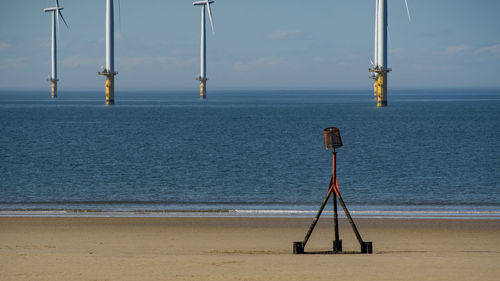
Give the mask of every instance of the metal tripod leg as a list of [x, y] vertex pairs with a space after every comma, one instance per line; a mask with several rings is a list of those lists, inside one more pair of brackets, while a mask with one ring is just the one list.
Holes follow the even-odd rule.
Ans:
[[323, 210], [327, 203], [333, 190], [333, 176], [330, 183], [330, 187], [326, 196], [318, 212], [309, 229], [309, 230], [304, 239], [303, 242], [304, 248], [307, 243], [307, 242], [315, 227], [321, 215]]
[[[338, 252], [342, 252], [342, 242], [339, 237], [338, 217], [337, 204], [337, 198], [334, 194], [333, 197], [333, 201], [334, 221], [334, 225], [335, 239], [333, 242], [333, 252], [338, 253]], [[337, 181], [336, 172], [336, 153], [335, 150], [332, 154], [332, 171], [333, 189], [336, 194], [338, 191], [338, 186], [335, 190]]]
[[342, 240], [340, 240], [339, 235], [338, 219], [337, 204], [337, 199], [334, 195], [333, 197], [333, 201], [334, 215], [334, 223], [335, 239], [333, 242], [333, 251], [337, 253], [340, 252], [342, 252]]
[[359, 243], [360, 243], [362, 253], [372, 253], [372, 242], [364, 242], [352, 218], [340, 194], [337, 180], [335, 177], [334, 190], [335, 188], [335, 193], [347, 217], [349, 222], [352, 227], [355, 234]]
[[304, 253], [304, 248], [306, 245], [321, 215], [323, 210], [327, 203], [333, 190], [333, 175], [330, 182], [330, 187], [327, 194], [324, 199], [322, 204], [311, 225], [310, 226], [308, 231], [303, 241], [299, 242], [294, 242], [293, 247], [294, 245], [294, 254], [300, 254]]

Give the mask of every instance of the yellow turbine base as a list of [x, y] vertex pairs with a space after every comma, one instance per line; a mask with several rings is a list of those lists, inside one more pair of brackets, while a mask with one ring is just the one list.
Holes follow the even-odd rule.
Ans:
[[377, 86], [377, 107], [386, 107], [387, 105], [387, 71], [381, 71], [383, 72], [379, 73], [378, 81], [376, 82]]
[[200, 87], [200, 99], [206, 99], [206, 80], [201, 80]]
[[114, 75], [106, 75], [105, 91], [106, 93], [106, 105], [114, 105]]
[[51, 94], [52, 99], [58, 98], [57, 97], [57, 81], [52, 81], [51, 89], [51, 93], [52, 95]]

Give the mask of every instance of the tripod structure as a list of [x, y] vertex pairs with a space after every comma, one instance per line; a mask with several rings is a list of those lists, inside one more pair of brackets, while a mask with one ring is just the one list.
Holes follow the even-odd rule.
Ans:
[[[361, 247], [361, 253], [372, 253], [372, 242], [364, 242], [348, 210], [340, 193], [336, 172], [336, 160], [337, 152], [334, 150], [342, 145], [338, 128], [331, 127], [324, 130], [325, 142], [325, 147], [328, 149], [333, 149], [332, 156], [332, 176], [327, 194], [306, 235], [303, 241], [295, 242], [293, 244], [293, 248], [294, 254], [305, 254], [304, 249], [331, 195], [333, 198], [333, 209], [334, 213], [333, 217], [334, 223], [335, 240], [333, 242], [333, 253], [335, 254], [342, 253], [342, 240], [340, 240], [338, 225], [338, 212], [337, 199], [340, 204], [352, 228]], [[337, 137], [337, 139], [333, 138]]]

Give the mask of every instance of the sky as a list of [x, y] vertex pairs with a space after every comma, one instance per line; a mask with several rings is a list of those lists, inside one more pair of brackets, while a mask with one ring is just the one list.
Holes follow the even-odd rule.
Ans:
[[[352, 0], [348, 1], [322, 0], [217, 0], [213, 7], [215, 34], [207, 33], [207, 65], [208, 89], [371, 89], [372, 85], [368, 71], [373, 55], [375, 0]], [[408, 22], [404, 0], [388, 0], [389, 44], [388, 64], [393, 70], [389, 75], [389, 88], [404, 89], [443, 88], [500, 88], [500, 0], [408, 0], [412, 21]], [[117, 90], [160, 90], [199, 89], [199, 81], [195, 80], [200, 70], [200, 7], [194, 7], [191, 0], [120, 0], [120, 21], [116, 11], [115, 70], [120, 74], [115, 78]], [[3, 0], [0, 12], [0, 90], [40, 90], [49, 88], [50, 56], [51, 16], [42, 9], [54, 6], [55, 0]], [[105, 78], [96, 74], [105, 63], [105, 0], [59, 0], [70, 29], [61, 24], [58, 41], [58, 62], [59, 90], [103, 90]]]

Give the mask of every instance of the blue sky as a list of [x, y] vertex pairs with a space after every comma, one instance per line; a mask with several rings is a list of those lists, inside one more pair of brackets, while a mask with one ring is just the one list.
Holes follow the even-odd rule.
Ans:
[[[216, 35], [209, 33], [207, 37], [208, 50], [207, 63], [208, 89], [362, 89], [372, 87], [367, 72], [373, 51], [374, 0], [329, 1], [323, 0], [300, 1], [296, 0], [249, 1], [237, 0], [219, 0], [213, 5]], [[388, 0], [390, 44], [389, 48], [390, 88], [500, 87], [500, 19], [500, 0], [409, 0], [412, 22], [408, 22], [403, 0]], [[121, 0], [121, 25], [116, 29], [116, 90], [143, 90], [199, 89], [195, 78], [199, 73], [200, 7], [193, 7], [190, 0]], [[49, 83], [45, 81], [50, 71], [50, 15], [43, 12], [43, 8], [54, 6], [54, 0], [14, 0], [2, 2], [0, 13], [0, 89], [48, 89]], [[104, 26], [105, 0], [60, 0], [70, 30], [61, 25], [59, 41], [59, 90], [76, 90], [103, 89], [104, 78], [96, 74], [105, 63]]]

